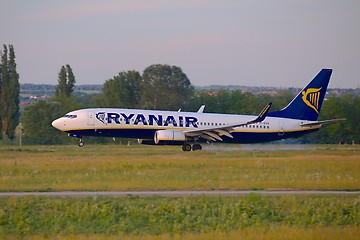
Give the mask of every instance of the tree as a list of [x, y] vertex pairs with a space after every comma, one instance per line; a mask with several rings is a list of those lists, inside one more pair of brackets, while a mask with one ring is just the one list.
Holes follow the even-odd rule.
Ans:
[[51, 126], [52, 121], [57, 118], [64, 114], [62, 105], [63, 104], [51, 101], [48, 102], [41, 100], [26, 108], [25, 107], [23, 120], [24, 139], [26, 143], [37, 144], [52, 144], [65, 143], [67, 139], [66, 140], [66, 135]]
[[145, 69], [143, 73], [143, 78], [141, 102], [140, 101], [141, 107], [148, 109], [155, 109], [172, 110], [180, 108], [185, 106], [190, 99], [194, 91], [194, 89], [190, 81], [186, 75], [180, 67], [167, 65], [155, 64], [157, 65], [152, 65]]
[[19, 75], [16, 70], [15, 53], [13, 46], [9, 44], [9, 53], [7, 47], [8, 46], [4, 45], [4, 51], [1, 57], [1, 65], [0, 88], [0, 100], [1, 108], [0, 112], [1, 130], [1, 136], [6, 136], [12, 141], [15, 136], [15, 129], [19, 122], [19, 94], [20, 90], [19, 79]]
[[103, 107], [115, 107], [122, 108], [120, 107], [130, 108], [134, 108], [138, 107], [141, 95], [142, 82], [142, 78], [139, 72], [135, 71], [129, 71], [127, 72], [121, 72], [116, 76], [111, 79], [107, 80], [104, 84], [103, 89], [103, 93], [100, 97], [95, 100], [97, 104]]
[[52, 127], [51, 124], [53, 120], [62, 116], [66, 113], [77, 108], [73, 94], [75, 83], [75, 77], [69, 64], [65, 66], [62, 66], [58, 76], [58, 84], [56, 87], [56, 96], [47, 102], [43, 101], [40, 101], [26, 108], [25, 108], [23, 120], [25, 142], [34, 144], [65, 143], [69, 140], [64, 139], [64, 134]]
[[[3, 100], [2, 94], [3, 78], [3, 57], [1, 53], [0, 54], [0, 59], [1, 57], [0, 64], [0, 106], [3, 106], [3, 103], [2, 98]], [[3, 136], [2, 131], [2, 107], [0, 110], [0, 140], [1, 140]]]
[[62, 66], [60, 71], [58, 75], [58, 84], [56, 87], [56, 92], [55, 97], [51, 100], [61, 104], [62, 113], [65, 113], [75, 109], [77, 106], [75, 102], [75, 98], [73, 95], [74, 88], [76, 83], [75, 76], [71, 67], [67, 64], [66, 66]]
[[76, 83], [74, 74], [73, 73], [72, 68], [67, 63], [66, 67], [64, 66], [62, 66], [58, 76], [58, 84], [56, 88], [56, 97], [59, 98], [65, 98], [70, 97], [74, 89], [75, 83]]

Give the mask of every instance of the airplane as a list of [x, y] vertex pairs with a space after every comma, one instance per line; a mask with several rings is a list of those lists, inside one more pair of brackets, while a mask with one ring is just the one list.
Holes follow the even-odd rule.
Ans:
[[205, 104], [196, 112], [167, 111], [132, 109], [104, 108], [92, 108], [73, 111], [53, 121], [52, 126], [66, 133], [71, 137], [79, 138], [78, 146], [84, 146], [83, 137], [87, 136], [121, 138], [136, 138], [140, 144], [161, 145], [181, 145], [183, 151], [202, 150], [201, 142], [250, 143], [257, 143], [274, 141], [289, 138], [295, 138], [317, 131], [323, 125], [345, 120], [346, 119], [336, 119], [317, 121], [333, 69], [322, 69], [306, 87], [302, 89], [286, 107], [278, 111], [269, 112], [272, 103], [268, 103], [258, 116], [246, 115], [224, 114], [204, 113]]

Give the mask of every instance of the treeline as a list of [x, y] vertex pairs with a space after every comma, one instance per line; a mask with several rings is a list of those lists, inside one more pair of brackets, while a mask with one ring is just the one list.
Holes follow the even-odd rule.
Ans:
[[[205, 112], [237, 114], [257, 114], [269, 102], [273, 102], [272, 111], [278, 110], [286, 106], [294, 98], [294, 92], [290, 90], [280, 90], [276, 96], [268, 94], [254, 94], [237, 90], [231, 90], [221, 89], [216, 91], [210, 90], [195, 91], [189, 79], [180, 67], [163, 64], [157, 64], [149, 66], [140, 74], [137, 70], [121, 72], [104, 83], [101, 94], [96, 93], [81, 95], [74, 95], [76, 84], [75, 75], [70, 65], [61, 66], [58, 76], [58, 83], [55, 90], [55, 96], [47, 100], [41, 100], [24, 109], [20, 117], [19, 110], [19, 76], [16, 70], [15, 53], [12, 45], [8, 46], [4, 45], [4, 49], [1, 54], [0, 89], [0, 139], [3, 138], [2, 143], [18, 143], [21, 137], [23, 144], [64, 144], [77, 141], [50, 126], [52, 121], [70, 111], [81, 108], [98, 107], [131, 108], [170, 110], [197, 111], [202, 104], [206, 105]], [[360, 96], [347, 94], [340, 97], [329, 95], [324, 103], [319, 120], [337, 118], [348, 118], [345, 122], [325, 126], [319, 132], [291, 141], [301, 143], [317, 143], [360, 142]], [[87, 139], [87, 142], [106, 142], [106, 139]]]

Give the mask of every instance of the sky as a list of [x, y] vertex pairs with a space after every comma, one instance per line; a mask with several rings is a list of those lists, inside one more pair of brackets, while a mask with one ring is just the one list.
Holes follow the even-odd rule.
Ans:
[[220, 85], [269, 86], [285, 88], [290, 87], [303, 87], [323, 68], [330, 68], [334, 69], [329, 88], [360, 88], [360, 75], [357, 71], [360, 67], [360, 0], [157, 0], [34, 0], [30, 1], [18, 0], [0, 0], [0, 44], [12, 44], [15, 50], [17, 67], [20, 77], [20, 83], [49, 84], [57, 84], [61, 66], [68, 64], [72, 67], [78, 84], [102, 84], [120, 72], [134, 70], [142, 73], [145, 68], [153, 64], [165, 64], [179, 66], [195, 86]]

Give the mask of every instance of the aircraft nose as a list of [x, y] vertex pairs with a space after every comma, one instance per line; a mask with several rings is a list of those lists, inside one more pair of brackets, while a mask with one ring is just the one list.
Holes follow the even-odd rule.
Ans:
[[61, 118], [59, 118], [57, 119], [52, 122], [52, 126], [55, 128], [59, 129], [59, 130], [63, 131], [66, 124], [65, 125], [65, 120]]

